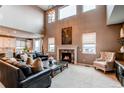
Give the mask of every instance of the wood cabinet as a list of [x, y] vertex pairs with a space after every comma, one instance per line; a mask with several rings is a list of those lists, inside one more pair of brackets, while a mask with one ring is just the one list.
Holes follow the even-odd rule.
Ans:
[[15, 48], [16, 40], [15, 38], [5, 37], [0, 37], [0, 48]]
[[32, 50], [33, 48], [33, 40], [27, 40], [26, 43], [28, 45], [26, 45], [29, 50]]
[[16, 46], [16, 39], [15, 38], [11, 38], [10, 41], [10, 46], [11, 48], [15, 48]]
[[117, 61], [116, 59], [115, 63], [116, 71], [116, 76], [117, 78], [120, 82], [123, 87], [124, 87], [124, 61]]

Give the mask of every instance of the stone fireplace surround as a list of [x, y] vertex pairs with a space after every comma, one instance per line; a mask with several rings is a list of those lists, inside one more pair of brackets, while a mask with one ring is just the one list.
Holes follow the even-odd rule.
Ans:
[[[76, 64], [77, 64], [77, 46], [73, 45], [60, 45], [62, 46], [57, 46], [57, 60], [62, 60], [60, 59], [62, 54], [63, 53], [65, 52], [66, 53], [73, 53], [71, 54], [73, 58], [72, 59], [73, 63]], [[61, 51], [61, 55], [60, 53]]]

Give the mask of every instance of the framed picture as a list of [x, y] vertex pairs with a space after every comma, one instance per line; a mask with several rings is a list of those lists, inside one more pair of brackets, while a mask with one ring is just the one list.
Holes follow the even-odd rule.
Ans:
[[72, 44], [72, 27], [68, 27], [66, 28], [62, 28], [62, 44]]

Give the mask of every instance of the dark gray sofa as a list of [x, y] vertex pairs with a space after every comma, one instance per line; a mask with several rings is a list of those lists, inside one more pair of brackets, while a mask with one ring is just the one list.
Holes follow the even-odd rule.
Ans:
[[43, 88], [50, 87], [51, 83], [51, 79], [50, 75], [51, 73], [50, 69], [44, 69], [44, 70], [34, 74], [28, 77], [25, 77], [25, 76], [21, 70], [21, 69], [18, 68], [6, 62], [4, 62], [0, 60], [0, 80], [5, 87], [8, 88]]

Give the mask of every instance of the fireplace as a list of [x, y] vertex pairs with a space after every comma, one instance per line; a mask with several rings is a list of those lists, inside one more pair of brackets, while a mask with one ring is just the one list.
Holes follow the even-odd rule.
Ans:
[[61, 56], [63, 57], [61, 57], [62, 61], [66, 61], [70, 63], [72, 63], [71, 53], [62, 53], [62, 55]]
[[68, 61], [70, 63], [77, 64], [77, 47], [75, 46], [71, 46], [73, 45], [69, 46], [71, 45], [64, 45], [57, 47], [57, 60]]

